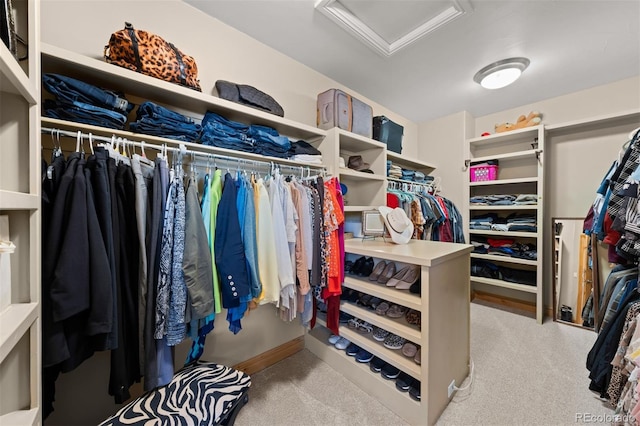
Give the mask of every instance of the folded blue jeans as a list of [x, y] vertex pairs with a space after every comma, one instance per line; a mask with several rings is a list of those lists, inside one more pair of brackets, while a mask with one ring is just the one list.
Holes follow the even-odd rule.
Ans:
[[75, 101], [74, 104], [64, 104], [48, 99], [43, 103], [43, 115], [54, 118], [115, 129], [124, 129], [126, 121], [126, 116], [114, 111]]
[[158, 120], [149, 118], [142, 118], [137, 121], [130, 123], [130, 129], [135, 132], [159, 136], [164, 136], [172, 138], [186, 141], [190, 142], [197, 141], [200, 135], [200, 129], [199, 125], [185, 123], [181, 124], [169, 121]]
[[124, 98], [119, 96], [113, 92], [95, 86], [72, 78], [56, 74], [43, 74], [42, 78], [44, 88], [56, 97], [58, 101], [70, 104], [77, 102], [93, 105], [121, 112], [126, 115], [133, 109], [134, 105], [129, 102]]
[[278, 146], [288, 151], [291, 147], [291, 142], [287, 137], [281, 136], [279, 134], [275, 129], [265, 126], [255, 125], [251, 125], [247, 131], [248, 136], [254, 139], [258, 142], [269, 143]]
[[139, 106], [137, 112], [137, 118], [146, 117], [154, 119], [170, 121], [177, 123], [193, 124], [200, 127], [193, 119], [149, 101], [145, 101]]

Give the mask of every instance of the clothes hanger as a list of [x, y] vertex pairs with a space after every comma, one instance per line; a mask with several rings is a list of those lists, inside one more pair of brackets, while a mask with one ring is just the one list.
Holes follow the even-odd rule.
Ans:
[[93, 142], [94, 144], [93, 137], [92, 133], [89, 133], [88, 135], [88, 139], [91, 152], [92, 155], [96, 154], [94, 152]]
[[82, 132], [78, 131], [76, 137], [76, 147], [75, 152], [80, 152], [81, 140], [81, 133]]

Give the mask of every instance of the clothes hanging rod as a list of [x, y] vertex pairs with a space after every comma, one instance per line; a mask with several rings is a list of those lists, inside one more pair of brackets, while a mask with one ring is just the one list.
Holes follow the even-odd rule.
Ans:
[[260, 160], [241, 158], [214, 153], [210, 153], [194, 150], [187, 149], [185, 145], [181, 143], [179, 147], [174, 147], [149, 143], [143, 141], [139, 142], [116, 136], [108, 137], [86, 133], [79, 131], [76, 132], [63, 130], [55, 128], [41, 127], [41, 133], [53, 136], [62, 136], [72, 138], [86, 138], [92, 141], [97, 142], [111, 143], [119, 139], [128, 145], [143, 148], [150, 148], [162, 152], [166, 152], [170, 151], [184, 155], [193, 155], [203, 157], [209, 159], [218, 159], [236, 163], [247, 163], [255, 165], [260, 165], [297, 170], [308, 169], [312, 168], [326, 171], [326, 166], [312, 163], [296, 165], [278, 163], [278, 160]]

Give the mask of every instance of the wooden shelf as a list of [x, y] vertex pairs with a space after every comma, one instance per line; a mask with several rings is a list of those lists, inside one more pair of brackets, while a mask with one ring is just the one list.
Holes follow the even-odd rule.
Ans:
[[34, 105], [39, 101], [36, 95], [37, 91], [33, 84], [18, 63], [4, 43], [0, 43], [0, 92], [16, 94], [22, 96], [30, 105]]
[[386, 316], [376, 314], [375, 311], [361, 307], [351, 303], [342, 301], [341, 306], [341, 311], [345, 312], [367, 322], [406, 339], [414, 343], [418, 342], [419, 343], [421, 339], [421, 332], [419, 327], [408, 324], [404, 317], [393, 319]]
[[374, 240], [349, 239], [345, 241], [345, 252], [355, 254], [411, 264], [418, 264], [424, 266], [434, 266], [456, 257], [472, 252], [472, 246], [468, 245], [452, 243], [447, 243], [435, 241], [412, 240], [407, 244], [396, 244], [389, 242]]
[[504, 210], [508, 211], [515, 210], [537, 210], [538, 206], [536, 205], [520, 205], [498, 206], [488, 206], [480, 205], [482, 206], [477, 206], [470, 204], [469, 210], [485, 210], [489, 211]]
[[427, 174], [431, 172], [436, 169], [436, 166], [430, 163], [408, 158], [408, 156], [396, 153], [392, 151], [387, 150], [387, 159], [402, 166], [415, 170], [423, 171], [428, 170]]
[[257, 124], [271, 127], [277, 130], [283, 136], [310, 141], [326, 137], [326, 132], [320, 129], [239, 104], [145, 75], [112, 64], [41, 42], [43, 72], [53, 72], [62, 74], [103, 87], [116, 89], [133, 94], [138, 97], [196, 113], [204, 115], [206, 111], [211, 111], [219, 114], [230, 120], [250, 124]]
[[532, 266], [538, 266], [538, 260], [533, 260], [523, 259], [511, 257], [497, 255], [485, 254], [471, 253], [471, 258], [475, 258], [498, 262], [518, 264]]
[[154, 144], [165, 144], [170, 147], [178, 147], [181, 145], [185, 145], [187, 149], [215, 155], [220, 155], [253, 161], [264, 162], [272, 162], [277, 164], [308, 168], [323, 168], [325, 165], [300, 162], [277, 157], [271, 157], [258, 154], [227, 149], [204, 145], [196, 143], [184, 142], [173, 139], [131, 132], [129, 131], [105, 128], [97, 126], [56, 119], [52, 118], [42, 117], [41, 120], [43, 127], [51, 127], [63, 130], [76, 131], [80, 129], [87, 133], [91, 133], [94, 135], [109, 137], [113, 135], [135, 141], [142, 141]]
[[536, 286], [531, 286], [523, 284], [513, 283], [508, 282], [501, 280], [487, 278], [474, 276], [471, 276], [470, 278], [472, 282], [476, 282], [510, 289], [515, 290], [531, 293], [537, 294], [538, 290]]
[[468, 234], [479, 235], [485, 235], [505, 237], [519, 237], [534, 238], [538, 238], [538, 232], [517, 232], [503, 231], [481, 230], [476, 230], [470, 229]]
[[8, 413], [0, 416], [0, 425], [5, 426], [9, 426], [18, 425], [23, 426], [40, 424], [40, 412], [39, 408], [35, 408], [28, 410], [21, 410]]
[[506, 144], [524, 140], [528, 137], [534, 138], [538, 136], [538, 132], [544, 125], [539, 125], [521, 129], [519, 129], [507, 132], [497, 133], [491, 135], [469, 139], [468, 142], [471, 146], [486, 145], [499, 143], [500, 144]]
[[[372, 333], [362, 334], [351, 329], [347, 326], [340, 325], [339, 329], [340, 335], [376, 356], [393, 365], [399, 369], [419, 380], [421, 376], [420, 365], [415, 363], [412, 358], [405, 357], [400, 350], [392, 350], [385, 347], [382, 342], [378, 342], [372, 338]], [[317, 318], [317, 324], [326, 327], [326, 321], [321, 318]]]
[[640, 121], [640, 109], [633, 109], [611, 114], [606, 114], [589, 118], [571, 121], [545, 126], [545, 130], [547, 130], [551, 136], [555, 136], [565, 134], [590, 130], [596, 128], [600, 128], [605, 125], [616, 125], [617, 123], [633, 121], [636, 122]]
[[502, 179], [490, 181], [485, 181], [469, 182], [469, 187], [479, 186], [502, 185], [511, 184], [534, 183], [538, 182], [538, 177], [528, 177], [524, 178]]
[[38, 303], [21, 303], [19, 304], [12, 304], [5, 308], [0, 314], [0, 363], [1, 363], [34, 322], [39, 314]]
[[[504, 161], [517, 160], [527, 158], [534, 158], [540, 150], [534, 149], [519, 151], [502, 154], [490, 155], [491, 156], [476, 157], [469, 159], [473, 162], [482, 162], [492, 160], [499, 160]], [[489, 182], [495, 182], [494, 180]]]
[[351, 206], [345, 205], [344, 207], [344, 211], [347, 212], [361, 212], [371, 210], [376, 210], [378, 206]]
[[39, 208], [41, 203], [41, 198], [37, 195], [24, 193], [12, 191], [0, 190], [0, 210], [34, 210]]
[[386, 177], [380, 175], [369, 173], [362, 172], [347, 168], [340, 168], [339, 173], [341, 177], [347, 177], [354, 180], [371, 181], [385, 181]]
[[340, 150], [344, 150], [352, 152], [359, 152], [371, 149], [377, 149], [382, 150], [386, 149], [386, 144], [383, 143], [339, 128], [335, 128], [339, 136], [339, 142]]
[[421, 297], [417, 294], [411, 293], [407, 290], [398, 290], [393, 287], [388, 287], [382, 284], [376, 283], [378, 282], [359, 279], [347, 275], [343, 283], [344, 287], [372, 295], [381, 299], [413, 309], [417, 310], [421, 310]]

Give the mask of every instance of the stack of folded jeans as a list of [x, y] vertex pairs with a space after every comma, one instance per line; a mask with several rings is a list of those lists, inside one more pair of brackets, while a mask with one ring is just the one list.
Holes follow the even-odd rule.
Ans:
[[476, 276], [501, 280], [513, 283], [536, 286], [536, 271], [530, 270], [518, 269], [500, 266], [488, 261], [479, 259], [471, 259], [471, 275]]
[[229, 120], [215, 113], [208, 111], [205, 115], [202, 121], [202, 131], [200, 139], [203, 144], [228, 149], [259, 154], [267, 156], [282, 158], [288, 158], [291, 145], [290, 140], [286, 137], [282, 136], [274, 129], [266, 126], [258, 125], [247, 125]]
[[470, 219], [470, 223], [469, 228], [476, 230], [491, 230], [492, 226], [497, 219], [497, 215], [493, 213], [489, 213], [481, 216], [475, 216]]
[[401, 170], [402, 180], [410, 181], [414, 181], [413, 180], [415, 174], [415, 172], [414, 170], [406, 169], [402, 168]]
[[43, 103], [43, 116], [115, 129], [124, 129], [128, 113], [135, 107], [122, 96], [113, 92], [69, 77], [56, 74], [42, 74], [43, 87], [54, 96], [56, 100], [46, 99]]
[[251, 125], [248, 130], [247, 134], [255, 141], [255, 150], [254, 152], [262, 155], [281, 158], [288, 158], [288, 153], [291, 147], [291, 142], [286, 136], [280, 136], [278, 132], [274, 129], [266, 126], [256, 125]]
[[201, 144], [246, 152], [255, 152], [255, 141], [247, 135], [250, 126], [229, 120], [215, 113], [208, 111], [203, 118], [202, 123]]
[[201, 131], [201, 125], [196, 123], [190, 118], [148, 101], [146, 101], [139, 106], [137, 112], [137, 121], [130, 123], [130, 129], [134, 132], [157, 136], [188, 142], [194, 142], [198, 141]]
[[514, 201], [515, 206], [516, 205], [536, 205], [538, 196], [535, 194], [519, 194]]

